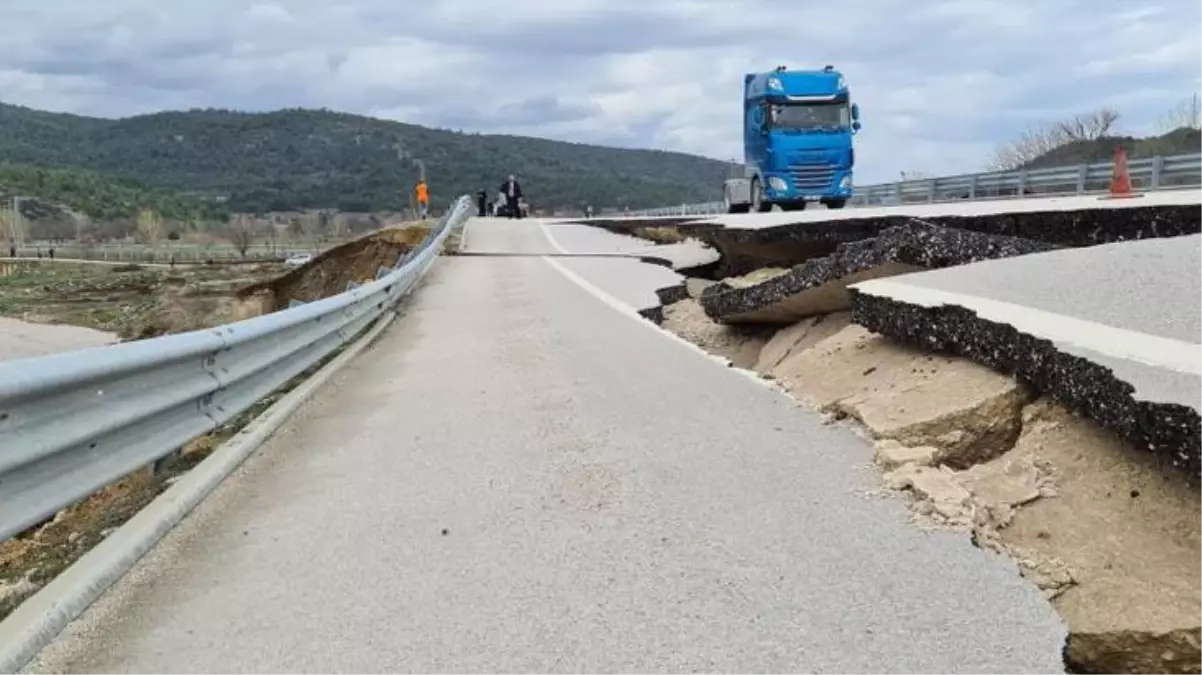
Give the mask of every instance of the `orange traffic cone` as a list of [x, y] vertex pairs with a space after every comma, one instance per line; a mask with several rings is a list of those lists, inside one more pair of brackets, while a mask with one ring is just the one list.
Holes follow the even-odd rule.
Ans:
[[1127, 154], [1124, 147], [1119, 146], [1115, 153], [1112, 177], [1109, 187], [1109, 193], [1101, 199], [1113, 199], [1140, 197], [1144, 195], [1134, 193], [1128, 167]]

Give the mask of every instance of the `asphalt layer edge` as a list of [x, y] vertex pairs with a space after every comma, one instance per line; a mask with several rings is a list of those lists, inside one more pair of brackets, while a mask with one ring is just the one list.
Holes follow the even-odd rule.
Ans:
[[1198, 485], [1202, 468], [1202, 421], [1197, 410], [1179, 404], [1138, 401], [1133, 386], [1117, 377], [1111, 369], [1058, 349], [1052, 341], [1019, 331], [1012, 326], [983, 319], [970, 309], [949, 305], [926, 307], [866, 293], [851, 287], [852, 322], [905, 344], [964, 357], [1002, 372], [1012, 374], [1074, 412], [1095, 422], [1156, 455]]

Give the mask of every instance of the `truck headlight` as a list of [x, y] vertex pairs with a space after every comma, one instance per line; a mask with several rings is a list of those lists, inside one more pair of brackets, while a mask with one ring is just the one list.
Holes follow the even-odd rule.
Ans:
[[768, 185], [775, 191], [782, 192], [788, 190], [788, 183], [783, 179], [777, 176], [773, 176], [768, 178]]
[[842, 190], [847, 190], [851, 189], [852, 185], [852, 175], [846, 175], [840, 180], [839, 187]]

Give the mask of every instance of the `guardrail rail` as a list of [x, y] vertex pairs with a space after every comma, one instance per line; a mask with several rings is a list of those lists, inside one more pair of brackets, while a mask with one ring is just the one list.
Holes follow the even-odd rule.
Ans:
[[440, 253], [444, 240], [474, 212], [470, 197], [457, 198], [420, 245], [400, 257], [394, 267], [381, 267], [375, 280], [361, 285], [350, 283], [344, 293], [215, 328], [114, 345], [0, 363], [0, 540], [9, 538], [112, 483], [171, 454], [191, 440], [220, 427], [360, 335], [410, 291]]
[[[857, 186], [848, 207], [875, 206], [969, 200], [982, 200], [1044, 196], [1084, 195], [1105, 192], [1112, 177], [1113, 163], [1108, 161], [1025, 170], [978, 173], [861, 186]], [[1134, 189], [1142, 191], [1153, 191], [1202, 185], [1202, 152], [1128, 160], [1128, 168]], [[632, 211], [625, 215], [646, 217], [653, 216], [702, 215], [725, 214], [722, 201], [701, 203]]]

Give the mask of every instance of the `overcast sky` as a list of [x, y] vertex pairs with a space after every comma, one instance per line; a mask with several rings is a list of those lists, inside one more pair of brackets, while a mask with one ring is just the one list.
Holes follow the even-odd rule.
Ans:
[[319, 106], [433, 126], [689, 152], [720, 158], [740, 156], [740, 74], [786, 64], [797, 69], [832, 64], [844, 71], [866, 125], [856, 140], [858, 183], [888, 181], [907, 169], [944, 174], [980, 169], [998, 142], [1016, 136], [1027, 124], [1111, 105], [1121, 110], [1124, 131], [1151, 132], [1166, 109], [1200, 89], [1202, 18], [1198, 0], [677, 0], [427, 0], [0, 0], [0, 100], [45, 109], [111, 117], [176, 108], [221, 107], [249, 110]]

